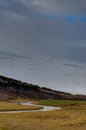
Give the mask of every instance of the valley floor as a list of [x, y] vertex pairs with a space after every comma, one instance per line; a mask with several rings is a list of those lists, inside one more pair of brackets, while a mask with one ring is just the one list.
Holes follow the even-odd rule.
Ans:
[[86, 130], [86, 102], [82, 103], [80, 103], [73, 105], [69, 105], [64, 107], [60, 110], [49, 111], [41, 112], [37, 112], [21, 113], [16, 113], [18, 114], [14, 113], [0, 114], [0, 130], [69, 130], [67, 129], [74, 130]]

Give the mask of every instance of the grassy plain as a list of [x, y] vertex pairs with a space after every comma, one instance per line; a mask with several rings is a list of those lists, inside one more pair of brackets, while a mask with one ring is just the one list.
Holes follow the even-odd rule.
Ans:
[[40, 109], [42, 107], [36, 106], [29, 106], [25, 105], [15, 104], [7, 102], [0, 102], [0, 111], [9, 111], [22, 110], [31, 110]]
[[50, 100], [41, 100], [37, 102], [37, 104], [51, 106], [58, 106], [62, 107], [74, 105], [81, 104], [86, 104], [86, 101], [82, 101], [72, 100], [54, 100], [48, 99]]
[[[72, 101], [67, 101], [69, 103], [66, 103], [66, 101], [63, 101], [67, 106], [66, 107], [62, 107], [62, 109], [60, 110], [49, 111], [43, 112], [37, 112], [21, 113], [15, 113], [11, 114], [13, 113], [5, 114], [0, 114], [0, 130], [86, 130], [86, 102], [81, 102], [75, 101], [78, 103], [71, 105], [67, 105], [68, 104]], [[58, 103], [54, 103], [56, 107], [57, 104]], [[61, 101], [59, 101], [59, 102], [63, 102]], [[52, 99], [51, 102], [52, 104]], [[61, 106], [61, 103], [60, 104]]]

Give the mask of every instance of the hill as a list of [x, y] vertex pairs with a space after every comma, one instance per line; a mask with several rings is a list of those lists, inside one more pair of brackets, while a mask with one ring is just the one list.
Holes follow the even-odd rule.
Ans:
[[41, 87], [37, 85], [29, 84], [24, 82], [18, 81], [17, 80], [2, 76], [0, 76], [0, 99], [1, 101], [6, 100], [17, 99], [15, 98], [19, 97], [27, 99], [29, 98], [34, 99], [61, 99], [70, 100], [68, 99], [73, 100], [86, 100], [86, 96], [82, 95], [75, 95], [68, 93], [58, 91], [50, 89], [43, 87]]

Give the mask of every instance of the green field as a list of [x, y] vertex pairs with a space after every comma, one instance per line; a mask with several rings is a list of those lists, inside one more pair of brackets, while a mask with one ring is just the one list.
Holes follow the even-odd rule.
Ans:
[[86, 101], [82, 101], [68, 100], [52, 100], [48, 99], [50, 100], [41, 100], [36, 103], [42, 105], [55, 106], [60, 106], [61, 107], [74, 105], [81, 104], [86, 104]]

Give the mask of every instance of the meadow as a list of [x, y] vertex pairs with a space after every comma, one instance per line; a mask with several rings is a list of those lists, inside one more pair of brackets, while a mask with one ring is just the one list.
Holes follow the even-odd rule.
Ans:
[[[49, 103], [49, 105], [54, 103], [55, 106], [58, 106], [60, 104], [61, 107], [63, 105], [63, 106], [61, 110], [48, 111], [42, 112], [38, 112], [14, 113], [0, 114], [0, 130], [66, 130], [70, 129], [71, 130], [86, 130], [86, 102], [80, 101], [65, 101], [47, 100], [41, 100], [43, 101], [39, 101], [36, 103], [41, 102], [42, 105], [44, 101]], [[64, 104], [66, 104], [64, 107], [63, 103]], [[70, 102], [72, 103], [70, 106]], [[58, 101], [59, 103], [57, 103]]]
[[54, 106], [64, 107], [73, 105], [82, 104], [86, 104], [86, 101], [74, 100], [54, 100], [50, 99], [48, 100], [40, 100], [37, 102], [36, 103], [41, 105]]
[[30, 104], [30, 106], [18, 104], [14, 104], [9, 102], [0, 102], [0, 111], [13, 111], [18, 110], [16, 111], [21, 110], [34, 110], [37, 109], [35, 110], [40, 109], [42, 108], [38, 106], [31, 106]]

